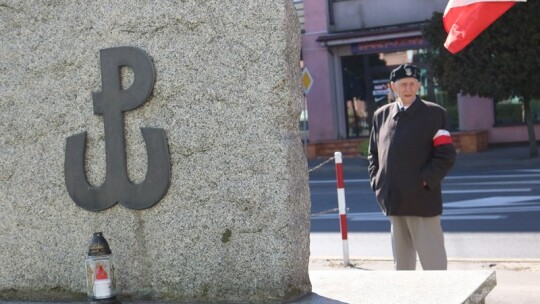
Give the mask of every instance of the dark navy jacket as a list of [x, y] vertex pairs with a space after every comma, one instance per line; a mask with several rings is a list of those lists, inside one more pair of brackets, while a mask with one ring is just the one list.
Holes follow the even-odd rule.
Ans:
[[[454, 164], [456, 152], [448, 131], [448, 120], [446, 111], [440, 106], [434, 103], [424, 101], [417, 97], [415, 101], [404, 111], [400, 113], [397, 102], [391, 103], [380, 108], [374, 113], [368, 157], [369, 165], [368, 169], [372, 186], [382, 211], [387, 215], [403, 215], [428, 217], [442, 214], [442, 205], [441, 182]], [[423, 185], [424, 180], [428, 185]]]

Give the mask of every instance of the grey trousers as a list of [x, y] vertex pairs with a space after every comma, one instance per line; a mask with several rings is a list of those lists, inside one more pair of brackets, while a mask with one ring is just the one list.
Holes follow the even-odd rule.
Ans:
[[392, 246], [394, 258], [394, 270], [416, 270], [416, 256], [417, 252], [423, 270], [447, 270], [447, 258], [444, 243], [444, 238], [440, 221], [440, 216], [430, 217], [404, 216], [390, 216]]

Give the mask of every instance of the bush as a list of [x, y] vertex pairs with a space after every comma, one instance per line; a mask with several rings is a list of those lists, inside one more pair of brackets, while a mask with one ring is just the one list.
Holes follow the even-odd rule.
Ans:
[[450, 131], [457, 131], [459, 128], [459, 123], [458, 110], [457, 105], [453, 104], [454, 105], [447, 105], [445, 108], [447, 112], [449, 121], [449, 127]]
[[364, 157], [367, 157], [368, 155], [369, 144], [369, 140], [367, 139], [363, 141], [358, 145], [358, 150], [360, 155]]
[[523, 123], [521, 104], [505, 103], [507, 104], [501, 103], [497, 103], [495, 108], [496, 114], [496, 125], [514, 124], [518, 124]]

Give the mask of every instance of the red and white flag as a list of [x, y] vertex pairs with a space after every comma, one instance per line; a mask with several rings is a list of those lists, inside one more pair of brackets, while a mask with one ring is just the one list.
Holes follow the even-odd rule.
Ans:
[[526, 0], [449, 0], [443, 16], [443, 21], [445, 29], [448, 35], [444, 45], [451, 53], [455, 54], [464, 48], [490, 25], [508, 10], [517, 2], [526, 2]]

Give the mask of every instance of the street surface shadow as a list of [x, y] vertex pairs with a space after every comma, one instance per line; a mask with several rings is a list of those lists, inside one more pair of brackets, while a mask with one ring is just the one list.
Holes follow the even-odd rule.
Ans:
[[310, 293], [299, 299], [293, 302], [289, 302], [289, 303], [296, 304], [348, 304], [348, 303], [333, 299], [322, 296], [316, 293]]

